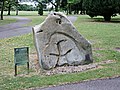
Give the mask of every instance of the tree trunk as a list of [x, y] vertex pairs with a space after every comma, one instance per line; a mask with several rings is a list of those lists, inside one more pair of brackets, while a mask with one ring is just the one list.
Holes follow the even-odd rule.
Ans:
[[110, 15], [106, 15], [104, 16], [103, 16], [105, 21], [108, 22], [111, 20], [111, 16]]
[[16, 6], [16, 15], [18, 15], [18, 8]]
[[77, 4], [77, 9], [76, 7], [77, 13], [78, 15], [79, 13], [79, 4]]
[[40, 2], [39, 1], [38, 8], [38, 13], [39, 15], [43, 15], [43, 4]]
[[3, 14], [5, 1], [3, 0], [2, 4], [1, 13], [1, 20], [3, 20]]
[[16, 3], [16, 15], [18, 15], [18, 0]]
[[68, 4], [69, 11], [68, 9], [70, 15], [71, 13], [72, 15], [71, 4], [71, 3]]
[[11, 8], [11, 4], [9, 4], [8, 9], [8, 15], [10, 15]]

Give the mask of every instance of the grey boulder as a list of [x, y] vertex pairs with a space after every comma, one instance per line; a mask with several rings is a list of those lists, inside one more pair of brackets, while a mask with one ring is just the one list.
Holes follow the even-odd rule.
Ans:
[[41, 25], [35, 25], [37, 26], [33, 27], [33, 33], [35, 45], [37, 52], [39, 60], [40, 66], [43, 69], [48, 70], [54, 68], [58, 66], [69, 65], [78, 65], [87, 64], [91, 62], [93, 62], [92, 54], [92, 50], [91, 45], [82, 35], [81, 36], [74, 26], [68, 19], [67, 16], [62, 13], [58, 12], [53, 12], [55, 13], [50, 13], [43, 23], [39, 24]]

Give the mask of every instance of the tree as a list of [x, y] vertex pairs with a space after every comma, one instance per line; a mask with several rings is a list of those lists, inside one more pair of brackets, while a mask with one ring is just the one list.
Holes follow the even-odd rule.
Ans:
[[32, 0], [38, 2], [37, 9], [38, 7], [38, 13], [39, 15], [43, 15], [43, 7], [44, 5], [43, 4], [48, 2], [45, 0]]
[[3, 20], [3, 13], [5, 5], [5, 0], [0, 0], [1, 6], [1, 20]]
[[103, 16], [105, 21], [110, 21], [112, 16], [116, 15], [116, 13], [120, 13], [120, 1], [118, 0], [84, 0], [83, 4], [84, 2], [84, 6], [86, 10], [86, 14], [87, 14], [92, 17], [100, 15], [101, 16]]
[[38, 8], [38, 13], [39, 15], [43, 15], [43, 4], [40, 2], [39, 1]]
[[59, 11], [60, 8], [65, 9], [67, 9], [67, 0], [35, 0], [33, 1], [41, 2], [43, 5], [44, 8], [45, 4], [46, 3], [50, 3], [55, 7], [55, 11]]
[[19, 4], [18, 0], [15, 0], [16, 11], [16, 15], [18, 15], [18, 8]]
[[74, 0], [67, 0], [68, 6], [67, 4], [68, 8], [68, 13], [71, 14], [72, 14], [72, 7], [74, 3]]
[[79, 4], [79, 8], [81, 12], [79, 13], [81, 14], [85, 14], [85, 7], [84, 9], [83, 4], [84, 0], [80, 0]]
[[49, 2], [53, 5], [55, 6], [55, 11], [60, 11], [58, 9], [60, 5], [60, 0], [55, 0], [55, 2], [52, 1], [54, 0], [48, 0], [48, 2]]
[[62, 8], [66, 9], [67, 4], [67, 0], [46, 0], [47, 2], [52, 4], [55, 8], [56, 13], [58, 11], [59, 11], [60, 8]]
[[5, 8], [6, 6], [8, 9], [8, 14], [6, 15], [10, 15], [10, 13], [12, 5], [14, 5], [15, 0], [6, 0]]
[[3, 16], [4, 8], [7, 7], [8, 7], [8, 15], [10, 15], [10, 11], [11, 5], [9, 5], [11, 1], [12, 2], [14, 0], [0, 0], [0, 2], [1, 8], [0, 6], [1, 10], [1, 20], [3, 20]]
[[72, 8], [74, 12], [74, 14], [79, 14], [79, 12], [80, 10], [82, 15], [82, 4], [83, 0], [74, 0], [73, 3]]
[[60, 7], [61, 8], [66, 9], [67, 4], [67, 0], [61, 0]]
[[69, 14], [73, 13], [71, 12], [74, 11], [74, 14], [79, 14], [79, 11], [80, 11], [82, 12], [80, 14], [84, 14], [84, 10], [85, 11], [83, 7], [83, 0], [67, 0], [68, 2], [68, 8]]

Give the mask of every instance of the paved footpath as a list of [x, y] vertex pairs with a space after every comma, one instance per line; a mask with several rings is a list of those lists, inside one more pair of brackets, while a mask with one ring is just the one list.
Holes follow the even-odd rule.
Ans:
[[72, 84], [58, 86], [54, 87], [50, 87], [41, 89], [32, 89], [35, 90], [120, 90], [120, 77], [116, 77], [118, 78], [109, 79], [99, 80], [88, 81], [80, 83]]
[[[0, 39], [5, 38], [14, 37], [12, 36], [17, 36], [29, 33], [33, 32], [32, 31], [32, 26], [26, 27], [27, 26], [23, 26], [31, 21], [31, 20], [27, 18], [15, 16], [9, 16], [12, 18], [16, 18], [17, 20], [17, 22], [9, 24], [2, 26], [0, 26]], [[69, 18], [71, 22], [73, 22], [78, 18], [75, 16], [68, 16], [68, 18]]]
[[16, 18], [17, 20], [17, 22], [5, 25], [1, 26], [0, 27], [0, 38], [2, 39], [3, 38], [7, 38], [20, 35], [24, 34], [29, 33], [33, 30], [31, 28], [33, 27], [28, 26], [30, 27], [27, 27], [23, 26], [31, 21], [31, 20], [27, 18], [15, 16], [11, 16], [10, 18]]

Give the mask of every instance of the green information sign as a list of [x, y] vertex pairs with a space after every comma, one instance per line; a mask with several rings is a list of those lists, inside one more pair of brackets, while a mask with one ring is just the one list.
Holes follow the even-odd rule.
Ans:
[[24, 47], [22, 48], [15, 48], [14, 51], [14, 58], [15, 64], [19, 65], [23, 65], [27, 63], [29, 60], [29, 52], [28, 47]]
[[29, 71], [29, 48], [28, 47], [24, 47], [22, 48], [15, 48], [14, 51], [14, 55], [15, 69], [15, 75], [17, 75], [17, 65], [22, 65], [27, 64], [28, 68]]

